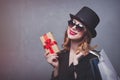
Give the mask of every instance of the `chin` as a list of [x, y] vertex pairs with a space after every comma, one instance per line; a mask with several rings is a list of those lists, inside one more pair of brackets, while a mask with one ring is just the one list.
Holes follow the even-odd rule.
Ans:
[[68, 36], [68, 38], [72, 40], [76, 40], [81, 39], [76, 36]]

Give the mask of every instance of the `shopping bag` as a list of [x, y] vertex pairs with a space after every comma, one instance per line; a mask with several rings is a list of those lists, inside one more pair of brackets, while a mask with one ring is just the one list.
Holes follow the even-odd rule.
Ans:
[[104, 50], [103, 49], [100, 51], [100, 55], [99, 58], [98, 56], [99, 60], [98, 66], [101, 74], [102, 80], [120, 80], [120, 79], [115, 70], [109, 59], [106, 54]]

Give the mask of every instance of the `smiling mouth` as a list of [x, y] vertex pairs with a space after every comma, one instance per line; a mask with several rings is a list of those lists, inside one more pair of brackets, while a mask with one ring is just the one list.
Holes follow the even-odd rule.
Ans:
[[70, 33], [69, 31], [70, 35], [76, 35], [77, 33], [71, 30], [70, 29]]

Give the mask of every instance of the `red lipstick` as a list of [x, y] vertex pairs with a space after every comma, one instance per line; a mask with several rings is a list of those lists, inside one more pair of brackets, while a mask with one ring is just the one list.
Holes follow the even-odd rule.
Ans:
[[69, 31], [70, 35], [76, 35], [77, 33], [71, 30], [70, 29], [70, 33]]

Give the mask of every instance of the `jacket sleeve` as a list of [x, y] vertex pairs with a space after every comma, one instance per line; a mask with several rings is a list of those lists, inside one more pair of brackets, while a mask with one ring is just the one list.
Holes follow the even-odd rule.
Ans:
[[[77, 77], [78, 79], [77, 80], [81, 79], [84, 80], [102, 80], [100, 74], [99, 73], [97, 61], [98, 62], [97, 60], [99, 59], [95, 58], [94, 59], [90, 57], [92, 56], [90, 55], [86, 57], [84, 57], [80, 60], [78, 65], [74, 66], [76, 67], [74, 68], [76, 73], [77, 73]], [[92, 59], [92, 60], [91, 61], [91, 59]]]
[[[58, 80], [58, 76], [56, 77], [54, 77], [54, 71], [52, 71], [51, 79], [49, 80]], [[58, 61], [60, 61], [60, 57], [59, 59], [61, 53], [59, 52], [58, 54], [59, 58], [58, 56]]]

